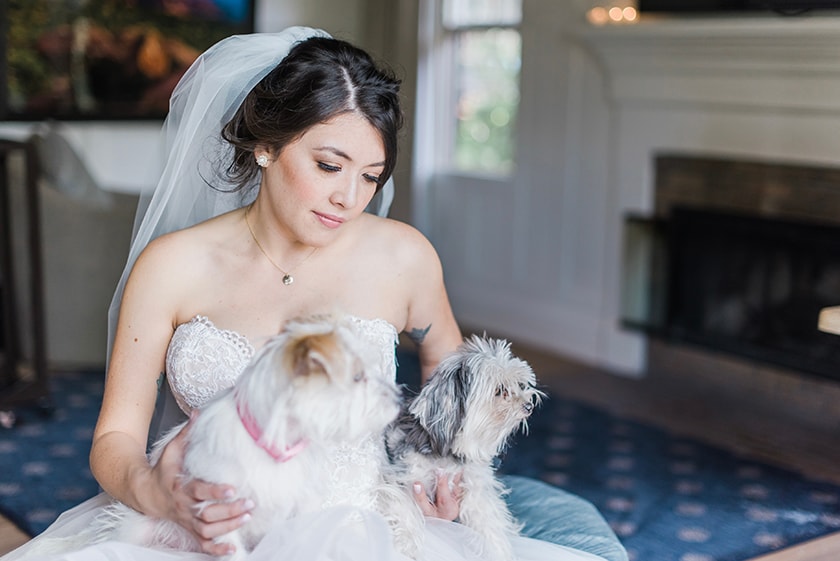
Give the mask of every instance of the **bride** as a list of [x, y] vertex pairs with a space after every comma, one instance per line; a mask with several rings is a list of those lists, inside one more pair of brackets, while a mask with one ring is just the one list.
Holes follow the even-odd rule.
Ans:
[[[159, 462], [152, 467], [145, 456], [149, 442], [175, 422], [172, 412], [187, 414], [233, 383], [253, 354], [292, 317], [337, 312], [353, 317], [363, 333], [379, 346], [384, 367], [395, 374], [394, 349], [398, 332], [406, 332], [417, 344], [424, 382], [437, 362], [462, 341], [448, 301], [439, 260], [431, 244], [413, 227], [384, 217], [394, 191], [390, 179], [395, 165], [398, 131], [402, 123], [398, 81], [361, 50], [310, 28], [290, 28], [282, 33], [233, 36], [210, 48], [194, 63], [174, 91], [164, 129], [165, 165], [152, 199], [141, 204], [129, 258], [111, 308], [112, 341], [105, 390], [90, 457], [91, 468], [104, 493], [67, 512], [41, 535], [3, 558], [180, 560], [232, 553], [213, 539], [247, 522], [253, 504], [238, 497], [235, 487], [179, 479], [180, 461], [189, 426], [166, 447]], [[277, 524], [249, 557], [253, 559], [398, 559], [383, 521], [351, 487], [344, 505]], [[173, 520], [194, 534], [204, 554], [155, 550], [114, 542], [92, 543], [84, 530], [112, 497], [147, 515]], [[429, 520], [424, 558], [438, 560], [474, 558], [465, 545], [467, 529], [454, 522], [458, 513], [457, 492], [443, 479], [432, 502], [421, 487], [415, 500]], [[518, 559], [625, 559], [622, 547], [598, 518], [588, 551], [523, 537], [515, 542]], [[372, 461], [375, 453], [357, 449], [335, 464]], [[168, 409], [159, 395], [171, 395], [178, 407]], [[510, 480], [518, 486], [539, 485], [535, 482]], [[219, 501], [205, 508], [197, 508], [203, 501]]]

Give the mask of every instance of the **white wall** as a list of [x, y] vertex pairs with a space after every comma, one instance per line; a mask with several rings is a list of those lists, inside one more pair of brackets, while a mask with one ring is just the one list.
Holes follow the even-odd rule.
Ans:
[[255, 21], [257, 32], [271, 32], [278, 31], [290, 26], [300, 25], [324, 29], [334, 36], [355, 42], [364, 40], [362, 31], [365, 27], [365, 0], [258, 0]]

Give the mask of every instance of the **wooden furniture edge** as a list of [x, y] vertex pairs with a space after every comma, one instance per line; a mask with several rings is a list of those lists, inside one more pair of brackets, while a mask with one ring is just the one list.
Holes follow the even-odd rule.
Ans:
[[818, 330], [825, 332], [840, 335], [840, 306], [825, 307], [820, 311], [818, 321]]

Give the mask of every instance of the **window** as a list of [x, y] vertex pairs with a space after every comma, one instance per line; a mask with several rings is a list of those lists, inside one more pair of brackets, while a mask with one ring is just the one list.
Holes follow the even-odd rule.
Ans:
[[438, 144], [443, 151], [438, 160], [451, 172], [503, 175], [511, 174], [514, 164], [514, 135], [519, 99], [519, 79], [521, 56], [521, 39], [518, 27], [521, 20], [521, 0], [443, 0], [440, 27], [443, 47], [437, 55], [448, 58], [435, 66], [450, 75], [440, 77], [439, 83], [449, 85], [445, 94], [450, 97], [443, 104], [449, 126], [435, 135], [445, 135]]

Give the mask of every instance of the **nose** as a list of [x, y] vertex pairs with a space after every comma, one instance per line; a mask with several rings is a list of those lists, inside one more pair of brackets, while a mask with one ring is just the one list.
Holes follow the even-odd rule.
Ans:
[[342, 182], [333, 192], [329, 200], [335, 205], [347, 209], [353, 208], [357, 205], [359, 197], [359, 189], [358, 180], [352, 179], [348, 179]]
[[523, 404], [523, 407], [528, 414], [532, 413], [532, 412], [534, 408], [534, 404], [530, 401]]

